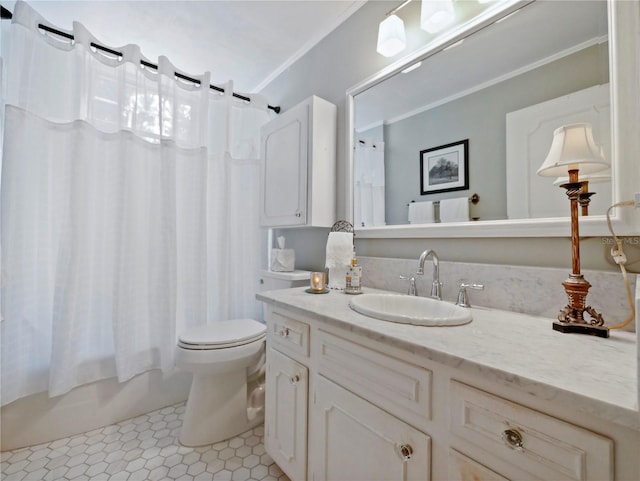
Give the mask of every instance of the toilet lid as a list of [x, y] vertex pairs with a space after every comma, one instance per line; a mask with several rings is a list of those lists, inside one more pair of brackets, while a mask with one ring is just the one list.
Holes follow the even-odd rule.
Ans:
[[182, 347], [196, 349], [205, 345], [208, 349], [235, 346], [249, 343], [264, 336], [266, 332], [266, 326], [263, 324], [252, 319], [236, 319], [216, 322], [203, 326], [199, 326], [188, 329], [180, 334], [179, 339], [179, 343]]

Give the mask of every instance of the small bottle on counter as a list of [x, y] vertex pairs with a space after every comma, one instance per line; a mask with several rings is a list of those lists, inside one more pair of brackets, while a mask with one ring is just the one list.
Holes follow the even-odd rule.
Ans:
[[345, 288], [345, 294], [362, 294], [362, 267], [358, 265], [357, 260], [355, 253], [355, 249], [354, 247], [351, 263], [347, 271], [346, 277]]

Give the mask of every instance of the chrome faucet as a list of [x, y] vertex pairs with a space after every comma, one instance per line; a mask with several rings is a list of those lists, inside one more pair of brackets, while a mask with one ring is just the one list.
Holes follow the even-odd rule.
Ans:
[[440, 300], [442, 299], [441, 292], [442, 284], [440, 283], [439, 276], [439, 260], [437, 254], [432, 250], [428, 249], [428, 250], [423, 251], [419, 258], [418, 263], [418, 267], [416, 273], [418, 275], [424, 275], [424, 264], [427, 258], [431, 257], [433, 265], [433, 275], [431, 291], [431, 297]]

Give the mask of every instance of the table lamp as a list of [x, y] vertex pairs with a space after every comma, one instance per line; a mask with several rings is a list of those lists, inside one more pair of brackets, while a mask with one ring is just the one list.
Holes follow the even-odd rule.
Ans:
[[[558, 177], [568, 175], [568, 182], [561, 185], [570, 201], [572, 254], [572, 272], [563, 283], [568, 300], [567, 306], [560, 310], [557, 320], [553, 324], [553, 330], [565, 333], [581, 333], [595, 335], [601, 337], [609, 337], [609, 329], [605, 327], [602, 315], [586, 303], [587, 294], [591, 285], [580, 272], [579, 232], [578, 219], [578, 205], [586, 203], [593, 193], [583, 191], [587, 181], [579, 180], [579, 174], [591, 174], [605, 169], [610, 166], [605, 160], [594, 142], [591, 124], [586, 123], [577, 123], [559, 127], [554, 131], [552, 143], [548, 155], [536, 174], [543, 176]], [[585, 320], [585, 312], [592, 318]]]

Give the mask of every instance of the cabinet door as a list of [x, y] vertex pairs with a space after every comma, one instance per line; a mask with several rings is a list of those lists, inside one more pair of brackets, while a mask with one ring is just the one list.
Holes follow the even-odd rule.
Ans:
[[308, 136], [310, 108], [309, 103], [304, 103], [286, 112], [263, 127], [261, 140], [262, 158], [261, 205], [260, 226], [287, 226], [304, 225], [307, 221], [307, 204]]
[[448, 462], [448, 481], [510, 481], [503, 477], [491, 470], [469, 458], [450, 448]]
[[294, 481], [306, 479], [307, 459], [307, 417], [308, 395], [308, 368], [272, 348], [269, 348], [267, 355], [265, 422], [265, 449], [282, 470]]
[[319, 376], [314, 392], [313, 434], [314, 438], [313, 480], [319, 481], [351, 480], [349, 481], [402, 481], [415, 480], [428, 481], [430, 477], [430, 437], [321, 376]]

